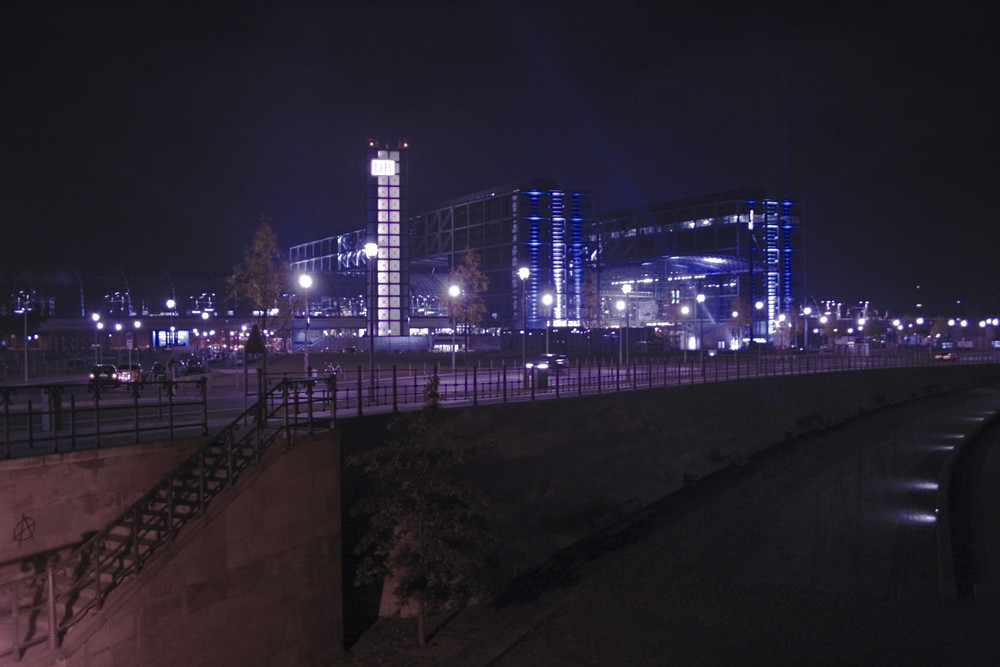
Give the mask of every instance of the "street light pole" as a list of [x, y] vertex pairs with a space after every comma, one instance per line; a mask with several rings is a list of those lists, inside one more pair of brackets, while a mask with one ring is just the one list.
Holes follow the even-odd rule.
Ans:
[[522, 369], [526, 368], [526, 287], [525, 283], [530, 274], [530, 270], [526, 267], [521, 267], [518, 271], [518, 275], [521, 280], [521, 300], [522, 328], [521, 332], [522, 344]]
[[303, 291], [305, 298], [305, 318], [304, 341], [304, 364], [306, 376], [311, 378], [311, 369], [309, 363], [309, 347], [310, 313], [308, 295], [308, 291], [313, 283], [312, 277], [308, 274], [303, 274], [299, 275], [298, 282]]
[[103, 328], [103, 324], [100, 321], [101, 317], [100, 314], [95, 312], [91, 317], [95, 327], [95, 342], [94, 346], [95, 360], [95, 365], [100, 364], [100, 350], [99, 331]]
[[28, 381], [28, 337], [27, 318], [28, 308], [22, 308], [24, 319], [24, 379], [25, 385]]
[[461, 294], [461, 288], [456, 284], [451, 284], [448, 289], [448, 295], [451, 300], [449, 303], [449, 312], [451, 316], [451, 367], [454, 375], [455, 370], [455, 357], [457, 320], [455, 310], [456, 307], [454, 301]]
[[629, 341], [630, 319], [630, 305], [629, 298], [632, 287], [629, 283], [622, 284], [622, 290], [625, 296], [625, 310], [626, 318], [625, 341], [625, 355], [626, 377], [628, 377], [629, 370]]
[[543, 304], [546, 308], [546, 319], [545, 342], [545, 353], [549, 355], [549, 332], [551, 321], [553, 298], [552, 293], [545, 293], [542, 298]]
[[[621, 367], [623, 363], [623, 340], [624, 338], [620, 330], [618, 338], [619, 338], [619, 367]], [[614, 304], [619, 313], [619, 328], [621, 328], [620, 320], [622, 311], [625, 310], [626, 306], [624, 300], [619, 300]]]
[[811, 312], [811, 308], [809, 306], [805, 306], [802, 310], [803, 316], [803, 351], [806, 351], [808, 347], [808, 317]]
[[701, 365], [702, 376], [705, 377], [705, 362], [703, 342], [704, 322], [703, 305], [706, 298], [704, 294], [699, 293], [696, 298], [698, 304], [699, 304], [697, 316], [698, 315], [700, 328], [699, 337], [699, 357]]

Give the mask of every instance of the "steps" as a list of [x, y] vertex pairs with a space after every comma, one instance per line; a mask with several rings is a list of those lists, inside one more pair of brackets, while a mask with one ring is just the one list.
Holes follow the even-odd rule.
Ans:
[[[164, 547], [170, 544], [185, 524], [203, 514], [216, 496], [235, 484], [241, 473], [262, 460], [267, 449], [284, 431], [284, 426], [268, 427], [265, 422], [259, 426], [250, 417], [265, 413], [255, 405], [224, 429], [210, 442], [181, 465], [101, 531], [87, 540], [62, 561], [39, 573], [0, 584], [0, 665], [22, 662], [30, 657], [40, 665], [58, 659], [57, 647], [72, 627], [82, 622], [91, 610], [99, 610], [110, 593], [128, 579], [139, 575], [146, 564]], [[290, 394], [280, 382], [262, 401]], [[236, 435], [245, 420], [255, 423], [240, 438]]]

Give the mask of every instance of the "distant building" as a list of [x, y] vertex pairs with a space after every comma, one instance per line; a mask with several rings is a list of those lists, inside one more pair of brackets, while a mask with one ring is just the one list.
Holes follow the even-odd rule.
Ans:
[[[399, 270], [409, 272], [408, 286], [399, 288], [409, 296], [408, 318], [443, 317], [446, 280], [468, 249], [477, 254], [491, 285], [485, 297], [488, 316], [483, 329], [496, 330], [558, 326], [620, 326], [626, 318], [631, 326], [683, 327], [688, 334], [682, 345], [700, 345], [706, 327], [716, 345], [729, 331], [729, 345], [738, 345], [752, 334], [759, 340], [773, 340], [780, 322], [789, 322], [804, 298], [802, 241], [797, 204], [770, 199], [758, 190], [736, 191], [606, 213], [594, 210], [594, 197], [588, 192], [560, 188], [554, 180], [536, 180], [494, 188], [451, 200], [410, 216], [400, 232], [401, 257], [409, 257]], [[293, 246], [288, 253], [292, 270], [364, 276], [368, 261], [362, 250], [369, 239], [382, 239], [369, 228]], [[696, 344], [689, 340], [695, 322], [700, 332]], [[522, 282], [518, 270], [527, 267], [529, 276]], [[544, 306], [545, 295], [551, 295], [551, 306]], [[616, 307], [621, 300], [629, 315]], [[744, 312], [734, 319], [734, 308]]]

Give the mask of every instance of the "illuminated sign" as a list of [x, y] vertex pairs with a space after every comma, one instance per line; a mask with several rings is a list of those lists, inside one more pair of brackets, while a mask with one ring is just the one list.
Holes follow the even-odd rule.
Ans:
[[370, 166], [372, 176], [392, 176], [396, 174], [396, 161], [389, 159], [372, 159]]

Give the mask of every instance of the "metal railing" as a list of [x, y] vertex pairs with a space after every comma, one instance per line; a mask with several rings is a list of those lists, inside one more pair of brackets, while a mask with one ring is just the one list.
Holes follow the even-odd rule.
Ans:
[[422, 369], [393, 366], [389, 369], [359, 366], [326, 376], [296, 378], [287, 374], [267, 381], [282, 381], [293, 377], [310, 385], [299, 398], [302, 409], [320, 404], [334, 419], [402, 409], [421, 404], [423, 387], [433, 375], [439, 378], [440, 402], [445, 405], [549, 399], [588, 394], [600, 394], [663, 387], [777, 376], [963, 364], [1000, 363], [1000, 350], [966, 352], [956, 359], [938, 360], [924, 349], [907, 349], [868, 354], [781, 354], [733, 353], [703, 354], [695, 353], [638, 357], [625, 366], [614, 359], [579, 360], [558, 371], [527, 371], [520, 366], [474, 366], [445, 369], [436, 364]]
[[7, 657], [17, 663], [29, 647], [44, 644], [51, 650], [59, 645], [68, 629], [82, 620], [90, 610], [100, 609], [111, 592], [130, 577], [139, 573], [161, 548], [172, 542], [186, 522], [202, 515], [218, 495], [234, 484], [242, 472], [261, 460], [269, 447], [282, 435], [290, 442], [300, 420], [293, 417], [292, 403], [302, 390], [300, 381], [279, 382], [228, 426], [104, 528], [73, 549], [63, 562], [46, 562], [44, 570], [0, 585], [0, 659]]
[[84, 384], [55, 384], [0, 387], [0, 458], [30, 456], [125, 443], [131, 444], [142, 439], [173, 438], [180, 430], [208, 435], [208, 402], [207, 379], [203, 377], [190, 381], [168, 380], [155, 382], [126, 384], [116, 387], [92, 383]]

